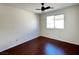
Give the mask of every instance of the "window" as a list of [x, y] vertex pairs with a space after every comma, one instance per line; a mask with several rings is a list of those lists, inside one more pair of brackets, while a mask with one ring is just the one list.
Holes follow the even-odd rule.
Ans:
[[48, 16], [47, 19], [47, 28], [51, 28], [50, 29], [54, 28], [54, 16]]
[[61, 15], [56, 15], [55, 18], [55, 28], [60, 29], [64, 29], [64, 15], [63, 14]]
[[48, 29], [55, 29], [53, 28], [58, 29], [64, 29], [64, 14], [60, 14], [62, 15], [49, 16], [47, 16], [47, 20], [46, 23], [47, 21], [46, 25]]

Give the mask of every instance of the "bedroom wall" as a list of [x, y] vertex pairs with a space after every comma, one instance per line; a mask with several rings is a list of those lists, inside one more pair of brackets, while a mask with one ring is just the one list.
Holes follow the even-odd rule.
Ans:
[[39, 16], [37, 14], [24, 10], [17, 8], [12, 7], [3, 5], [0, 5], [0, 51], [2, 51], [15, 46], [22, 43], [30, 40], [35, 38], [39, 36]]
[[[67, 42], [79, 45], [79, 5], [74, 5], [76, 6], [73, 6], [59, 10], [52, 12], [52, 11], [41, 15], [40, 17], [41, 19], [41, 35], [44, 36], [51, 38], [54, 38], [58, 40]], [[60, 29], [47, 29], [46, 26], [46, 17], [49, 16], [56, 14], [61, 14], [64, 13], [65, 17], [65, 24], [64, 22], [65, 28], [63, 29], [58, 30]]]

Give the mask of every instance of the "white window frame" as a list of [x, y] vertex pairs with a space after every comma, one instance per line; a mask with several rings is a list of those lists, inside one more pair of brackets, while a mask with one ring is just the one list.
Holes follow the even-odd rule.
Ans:
[[[51, 17], [49, 16], [47, 16], [46, 19], [46, 28], [49, 29], [64, 29], [64, 25], [63, 23], [63, 28], [56, 28], [55, 25], [55, 16], [59, 15], [63, 15], [64, 16], [64, 14], [59, 14], [55, 15], [51, 15], [54, 16], [54, 28], [47, 28], [47, 17]], [[65, 17], [64, 17], [63, 21], [64, 21]]]

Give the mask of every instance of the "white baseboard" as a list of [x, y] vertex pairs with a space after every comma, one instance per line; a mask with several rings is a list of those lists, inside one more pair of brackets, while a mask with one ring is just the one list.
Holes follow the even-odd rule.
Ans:
[[35, 36], [33, 37], [34, 36], [31, 37], [27, 39], [28, 38], [23, 39], [23, 38], [19, 40], [15, 40], [14, 42], [6, 42], [4, 45], [0, 46], [0, 52], [4, 51], [5, 50], [9, 49], [16, 46], [28, 41], [29, 41], [35, 38], [39, 37], [40, 36]]
[[43, 35], [41, 36], [46, 37], [53, 39], [54, 39], [65, 42], [70, 43], [76, 45], [78, 45], [79, 47], [79, 43], [72, 42], [65, 40], [59, 38], [51, 37]]

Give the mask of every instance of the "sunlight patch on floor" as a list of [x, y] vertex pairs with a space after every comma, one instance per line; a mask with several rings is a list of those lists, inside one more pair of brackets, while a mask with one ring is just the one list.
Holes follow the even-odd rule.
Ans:
[[45, 54], [48, 55], [64, 55], [64, 51], [56, 46], [52, 44], [48, 43], [45, 45]]

